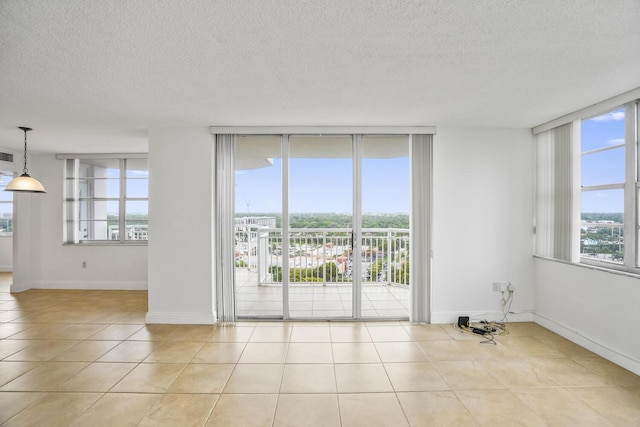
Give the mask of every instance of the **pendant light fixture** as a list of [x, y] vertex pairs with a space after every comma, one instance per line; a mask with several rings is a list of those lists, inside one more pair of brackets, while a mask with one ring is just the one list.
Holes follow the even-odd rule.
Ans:
[[44, 187], [37, 179], [33, 178], [28, 174], [27, 163], [27, 132], [33, 129], [26, 127], [20, 127], [18, 128], [24, 131], [24, 163], [23, 174], [20, 176], [15, 178], [6, 185], [5, 191], [25, 192], [40, 193], [46, 193]]

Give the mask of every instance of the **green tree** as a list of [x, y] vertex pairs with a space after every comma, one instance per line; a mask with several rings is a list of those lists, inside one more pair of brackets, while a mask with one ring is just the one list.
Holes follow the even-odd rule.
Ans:
[[405, 284], [409, 284], [409, 261], [404, 261], [398, 268], [394, 265], [391, 266], [391, 275], [393, 283]]
[[329, 262], [327, 264], [321, 265], [317, 267], [318, 277], [323, 278], [327, 282], [334, 282], [338, 281], [338, 268], [335, 262]]
[[383, 271], [384, 261], [380, 260], [376, 262], [371, 264], [370, 268], [368, 270], [368, 278], [369, 276], [372, 281], [377, 281], [379, 274]]

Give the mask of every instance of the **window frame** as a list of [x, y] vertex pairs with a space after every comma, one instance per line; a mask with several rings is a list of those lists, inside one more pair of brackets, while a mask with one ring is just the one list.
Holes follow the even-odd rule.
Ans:
[[[13, 236], [13, 232], [14, 210], [15, 204], [14, 199], [12, 194], [12, 200], [8, 201], [0, 200], [0, 205], [7, 205], [11, 207], [11, 231], [0, 231], [0, 238], [8, 238]], [[0, 190], [0, 191], [4, 191], [4, 189]]]
[[[580, 171], [582, 171], [582, 157], [587, 155], [623, 147], [625, 168], [624, 183], [604, 183], [593, 185], [580, 186], [580, 195], [587, 191], [623, 189], [623, 220], [622, 229], [624, 246], [622, 263], [595, 259], [579, 253], [579, 263], [591, 266], [636, 274], [640, 274], [640, 261], [638, 257], [640, 222], [639, 204], [640, 200], [640, 183], [637, 179], [640, 175], [640, 163], [638, 143], [638, 134], [640, 133], [639, 100], [635, 99], [613, 108], [608, 108], [604, 111], [579, 119], [580, 122], [620, 109], [624, 109], [625, 114], [624, 133], [624, 143], [609, 147], [600, 148], [583, 152], [580, 149]], [[580, 208], [577, 221], [582, 222], [582, 209]], [[578, 142], [581, 147], [582, 137], [581, 133]], [[578, 239], [582, 239], [579, 233]]]
[[[126, 166], [130, 160], [148, 160], [147, 154], [101, 154], [95, 155], [88, 154], [84, 155], [57, 155], [57, 158], [65, 160], [64, 189], [64, 212], [63, 245], [148, 245], [148, 231], [145, 239], [127, 239], [127, 223], [126, 210], [127, 202], [147, 202], [147, 227], [148, 225], [148, 186], [147, 190], [147, 197], [128, 197], [127, 192], [127, 181], [139, 179], [126, 176], [129, 170]], [[99, 202], [118, 202], [118, 239], [97, 240], [80, 238], [79, 223], [84, 220], [79, 215], [80, 203], [84, 200]], [[81, 181], [84, 179], [88, 181], [103, 178], [89, 177], [81, 177], [79, 171], [82, 160], [118, 160], [118, 197], [92, 197], [80, 198]], [[87, 221], [96, 221], [91, 213]], [[147, 187], [148, 185], [148, 164], [147, 166]], [[105, 179], [114, 179], [115, 177]]]

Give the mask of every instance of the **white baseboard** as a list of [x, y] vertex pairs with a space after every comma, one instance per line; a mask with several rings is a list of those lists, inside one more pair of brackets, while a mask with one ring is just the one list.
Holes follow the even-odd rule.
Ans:
[[534, 321], [544, 327], [581, 346], [622, 367], [640, 376], [640, 360], [634, 358], [628, 355], [616, 351], [604, 346], [593, 339], [551, 318], [536, 312]]
[[215, 313], [202, 313], [180, 312], [147, 312], [145, 320], [147, 324], [187, 324], [206, 325], [213, 324], [217, 322]]
[[[431, 317], [431, 323], [436, 324], [448, 324], [457, 322], [459, 316], [468, 316], [472, 321], [477, 320], [500, 321], [504, 318], [504, 314], [500, 311], [487, 312], [485, 311], [458, 312], [440, 311], [442, 312], [432, 312]], [[510, 313], [507, 318], [507, 322], [530, 322], [534, 321], [534, 316], [532, 311], [520, 312]]]
[[147, 290], [148, 286], [146, 281], [34, 281], [31, 289], [56, 289], [99, 290]]
[[11, 265], [0, 265], [0, 272], [12, 272], [13, 270], [13, 266]]

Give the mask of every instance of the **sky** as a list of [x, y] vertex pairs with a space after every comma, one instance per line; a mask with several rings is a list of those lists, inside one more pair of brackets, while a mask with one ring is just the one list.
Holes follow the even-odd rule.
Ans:
[[[583, 121], [581, 127], [581, 151], [584, 152], [601, 148], [624, 144], [625, 124], [625, 116], [624, 109], [620, 109]], [[625, 148], [621, 147], [597, 153], [582, 155], [581, 164], [581, 185], [586, 186], [591, 185], [623, 183], [625, 172], [624, 158]], [[581, 211], [587, 213], [623, 213], [624, 198], [623, 189], [584, 191], [581, 198]]]
[[[289, 200], [289, 213], [352, 213], [353, 199], [353, 174], [352, 159], [340, 158], [291, 158], [290, 162], [289, 181], [290, 185]], [[362, 170], [362, 213], [377, 213], [382, 214], [409, 213], [409, 162], [408, 157], [387, 159], [363, 159]], [[273, 159], [273, 166], [259, 169], [237, 171], [235, 177], [236, 191], [235, 195], [236, 213], [248, 214], [257, 213], [281, 213], [282, 193], [281, 171], [282, 167], [281, 159]]]
[[[126, 192], [127, 198], [148, 198], [148, 170], [143, 170], [139, 171], [135, 170], [127, 170]], [[126, 214], [148, 215], [148, 201], [132, 201], [130, 200], [126, 202]], [[115, 178], [107, 179], [107, 197], [119, 197], [119, 187], [118, 170], [109, 170], [108, 176], [114, 176]], [[117, 201], [107, 202], [107, 212], [114, 214], [118, 213], [119, 207]]]

